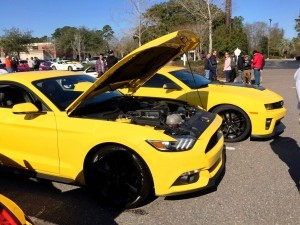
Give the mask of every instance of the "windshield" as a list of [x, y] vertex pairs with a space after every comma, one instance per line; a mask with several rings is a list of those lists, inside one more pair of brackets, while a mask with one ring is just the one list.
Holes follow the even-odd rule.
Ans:
[[89, 115], [89, 116], [102, 114], [103, 117], [105, 113], [106, 114], [111, 117], [117, 110], [119, 112], [117, 107], [115, 105], [116, 102], [121, 102], [124, 97], [120, 92], [116, 91], [106, 91], [108, 92], [101, 93], [81, 103], [73, 113], [73, 116], [77, 116], [80, 117], [84, 116]]
[[207, 86], [207, 85], [212, 82], [208, 80], [204, 77], [194, 72], [192, 73], [191, 71], [187, 70], [176, 70], [169, 73], [171, 74], [184, 83], [192, 89], [196, 89], [198, 88]]
[[40, 80], [33, 82], [33, 85], [38, 89], [52, 102], [62, 111], [63, 111], [76, 99], [83, 93], [83, 90], [77, 90], [76, 87], [78, 84], [89, 83], [93, 83], [97, 80], [96, 79], [90, 76], [86, 75], [68, 75], [70, 76], [66, 76], [50, 78]]

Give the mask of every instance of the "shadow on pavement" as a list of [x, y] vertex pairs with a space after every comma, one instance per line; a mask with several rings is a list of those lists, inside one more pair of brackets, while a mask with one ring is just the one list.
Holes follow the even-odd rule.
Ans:
[[277, 136], [270, 144], [272, 149], [278, 156], [289, 168], [289, 173], [295, 184], [300, 194], [300, 148], [295, 140], [289, 137], [285, 137]]
[[97, 199], [93, 197], [92, 193], [89, 193], [87, 189], [81, 187], [71, 186], [67, 186], [67, 188], [72, 190], [62, 191], [55, 187], [51, 181], [30, 178], [5, 172], [0, 172], [0, 193], [16, 202], [28, 216], [33, 217], [37, 219], [47, 221], [48, 223], [63, 225], [78, 224], [76, 225], [91, 224], [112, 225], [116, 224], [115, 219], [123, 210], [116, 209], [101, 205]]

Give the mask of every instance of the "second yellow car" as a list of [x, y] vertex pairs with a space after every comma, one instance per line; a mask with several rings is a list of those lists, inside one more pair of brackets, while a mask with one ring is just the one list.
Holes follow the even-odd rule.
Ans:
[[[265, 138], [271, 137], [282, 132], [285, 127], [281, 122], [286, 114], [286, 110], [283, 106], [283, 99], [279, 94], [260, 86], [239, 84], [235, 83], [213, 82], [213, 83], [202, 76], [183, 67], [166, 66], [161, 69], [139, 89], [133, 94], [136, 96], [146, 96], [177, 99], [185, 101], [194, 105], [198, 105], [211, 112], [217, 113], [223, 118], [222, 129], [224, 136], [226, 142], [237, 142], [243, 140], [248, 137]], [[122, 89], [122, 93], [131, 93], [130, 90]]]

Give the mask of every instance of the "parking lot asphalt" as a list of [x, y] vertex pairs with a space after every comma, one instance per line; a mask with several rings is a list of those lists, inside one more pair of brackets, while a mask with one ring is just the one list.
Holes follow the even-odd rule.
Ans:
[[299, 112], [296, 107], [297, 103], [293, 76], [300, 63], [287, 63], [266, 64], [266, 68], [263, 72], [263, 78], [262, 85], [278, 93], [284, 97], [287, 114], [283, 121], [286, 127], [285, 132], [276, 138], [268, 140], [247, 140], [237, 143], [227, 144], [225, 173], [217, 187], [184, 196], [174, 197], [160, 197], [141, 208], [123, 211], [105, 207], [101, 205], [83, 188], [53, 182], [43, 181], [12, 176], [4, 173], [0, 173], [0, 193], [14, 200], [33, 220], [37, 224], [45, 225], [56, 224], [68, 225], [73, 224], [79, 225], [88, 224], [135, 224], [151, 224], [176, 225], [189, 224], [193, 225], [202, 224], [300, 224], [300, 195], [298, 190], [300, 179], [300, 125], [297, 120]]

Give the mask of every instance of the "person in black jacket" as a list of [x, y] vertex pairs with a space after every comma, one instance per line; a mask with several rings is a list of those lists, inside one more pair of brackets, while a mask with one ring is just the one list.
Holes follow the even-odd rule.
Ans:
[[108, 70], [119, 61], [118, 60], [114, 55], [114, 52], [111, 50], [108, 51], [109, 56], [106, 58], [106, 62], [107, 70]]
[[205, 72], [205, 77], [210, 80], [211, 80], [211, 71], [210, 73], [211, 69], [211, 64], [210, 59], [211, 55], [212, 54], [208, 53], [207, 52], [206, 57], [204, 60]]
[[217, 80], [217, 65], [218, 61], [217, 52], [218, 51], [214, 50], [213, 53], [210, 58], [211, 68], [211, 80]]
[[242, 53], [238, 56], [237, 64], [238, 76], [238, 83], [242, 83], [243, 81], [243, 77], [244, 65], [245, 61], [244, 56]]
[[245, 57], [244, 65], [243, 78], [243, 82], [246, 84], [252, 84], [251, 79], [251, 71], [252, 67], [251, 69], [252, 62], [249, 56], [247, 54]]

